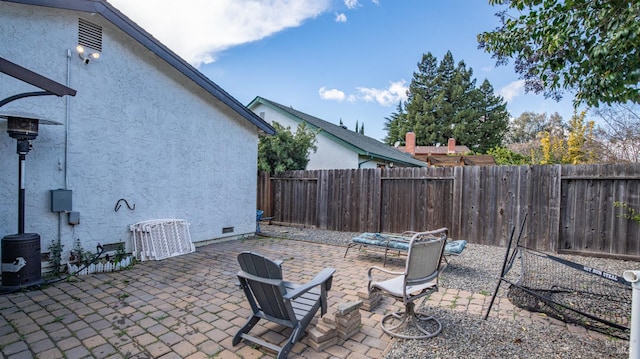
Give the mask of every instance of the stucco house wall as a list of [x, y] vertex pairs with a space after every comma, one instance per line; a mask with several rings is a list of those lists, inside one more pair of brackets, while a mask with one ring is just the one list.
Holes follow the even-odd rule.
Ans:
[[[0, 56], [78, 91], [76, 96], [63, 98], [51, 96], [22, 99], [1, 107], [0, 111], [26, 111], [63, 123], [59, 126], [40, 126], [40, 133], [26, 159], [26, 204], [25, 231], [40, 233], [42, 252], [47, 252], [51, 242], [60, 238], [66, 254], [78, 239], [85, 250], [95, 250], [96, 244], [124, 242], [131, 251], [129, 224], [152, 219], [180, 218], [189, 221], [192, 240], [198, 242], [255, 233], [256, 183], [258, 128], [100, 15], [36, 6], [0, 2]], [[17, 233], [18, 159], [15, 140], [6, 135], [6, 120], [0, 123], [0, 236]], [[78, 37], [78, 17], [102, 27], [103, 40], [101, 57], [85, 65], [75, 51]], [[80, 225], [68, 225], [67, 214], [50, 212], [50, 190], [64, 188], [73, 190], [73, 211], [80, 212]], [[38, 89], [0, 73], [0, 99]], [[123, 204], [116, 213], [115, 206], [119, 199], [125, 199], [136, 208], [131, 211]], [[230, 233], [223, 233], [223, 228], [233, 228]]]

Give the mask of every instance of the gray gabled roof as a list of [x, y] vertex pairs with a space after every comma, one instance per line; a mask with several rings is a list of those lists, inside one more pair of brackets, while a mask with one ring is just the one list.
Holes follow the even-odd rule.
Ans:
[[319, 129], [323, 132], [330, 138], [343, 146], [347, 147], [363, 156], [371, 156], [383, 160], [405, 165], [423, 167], [427, 164], [414, 158], [408, 154], [400, 151], [377, 140], [355, 132], [292, 108], [261, 97], [256, 97], [247, 107], [251, 109], [259, 103], [274, 109], [298, 122], [305, 122], [315, 129]]
[[130, 36], [201, 87], [261, 130], [270, 135], [275, 134], [275, 129], [212, 81], [156, 39], [150, 34], [131, 20], [105, 0], [0, 0], [8, 2], [85, 12], [89, 14], [99, 14], [118, 28]]

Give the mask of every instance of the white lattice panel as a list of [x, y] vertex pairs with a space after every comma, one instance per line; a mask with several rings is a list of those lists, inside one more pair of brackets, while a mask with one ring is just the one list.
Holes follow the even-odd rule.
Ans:
[[142, 261], [149, 260], [159, 260], [188, 253], [195, 251], [195, 247], [191, 239], [189, 229], [189, 224], [187, 221], [178, 219], [165, 219], [161, 220], [154, 220], [139, 222], [130, 226], [133, 238], [134, 254], [138, 260]]

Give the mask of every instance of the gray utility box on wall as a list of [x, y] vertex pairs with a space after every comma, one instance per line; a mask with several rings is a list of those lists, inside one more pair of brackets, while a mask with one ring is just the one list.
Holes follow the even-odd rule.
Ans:
[[51, 190], [51, 212], [68, 212], [72, 211], [72, 190], [57, 189], [59, 190]]
[[68, 219], [68, 223], [71, 225], [76, 225], [80, 224], [80, 213], [75, 211], [72, 211], [68, 213], [69, 218]]

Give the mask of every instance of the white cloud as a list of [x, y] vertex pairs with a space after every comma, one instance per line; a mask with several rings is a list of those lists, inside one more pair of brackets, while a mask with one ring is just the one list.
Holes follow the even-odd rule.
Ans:
[[343, 13], [338, 13], [340, 14], [336, 14], [335, 22], [340, 22], [344, 23], [347, 22], [347, 16]]
[[344, 0], [344, 2], [345, 6], [349, 9], [352, 9], [360, 5], [358, 0]]
[[405, 80], [400, 80], [396, 82], [390, 82], [389, 86], [385, 89], [381, 89], [360, 87], [356, 87], [357, 93], [355, 94], [349, 94], [348, 96], [342, 91], [335, 89], [327, 90], [324, 86], [319, 89], [320, 97], [325, 100], [335, 100], [340, 102], [346, 99], [349, 102], [354, 103], [358, 101], [375, 102], [382, 106], [388, 107], [391, 106], [396, 105], [401, 101], [407, 101], [407, 88]]
[[357, 88], [358, 92], [358, 98], [367, 102], [372, 102], [374, 101], [383, 106], [391, 106], [396, 105], [401, 101], [405, 101], [407, 98], [407, 88], [405, 79], [395, 82], [391, 82], [388, 88], [382, 89], [359, 87]]
[[321, 98], [321, 99], [328, 100], [334, 100], [340, 102], [344, 100], [345, 98], [345, 93], [339, 90], [335, 89], [331, 89], [327, 90], [324, 86], [319, 89], [319, 94]]
[[380, 89], [367, 87], [356, 87], [357, 94], [346, 95], [343, 91], [335, 89], [327, 90], [327, 87], [321, 87], [318, 92], [322, 100], [332, 100], [340, 102], [346, 100], [353, 103], [358, 101], [371, 102], [375, 102], [382, 106], [388, 107], [396, 105], [401, 101], [407, 101], [407, 88], [405, 79], [394, 82], [390, 82], [388, 87], [384, 89]]
[[508, 102], [514, 98], [523, 94], [524, 94], [524, 90], [525, 80], [518, 80], [511, 83], [503, 87], [499, 90], [499, 94]]
[[187, 61], [195, 66], [215, 61], [218, 53], [233, 46], [259, 40], [288, 28], [300, 26], [306, 19], [313, 18], [328, 10], [331, 0], [276, 0], [272, 1], [250, 0], [184, 0], [180, 1], [170, 0], [109, 0], [110, 3]]

